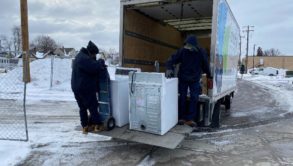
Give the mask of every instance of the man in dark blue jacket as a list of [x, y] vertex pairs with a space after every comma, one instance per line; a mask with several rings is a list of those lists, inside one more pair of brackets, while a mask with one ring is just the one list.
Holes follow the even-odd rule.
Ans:
[[[167, 78], [172, 77], [174, 69], [174, 65], [180, 64], [178, 75], [179, 83], [179, 95], [180, 93], [179, 102], [179, 124], [186, 124], [193, 127], [197, 124], [193, 121], [195, 117], [196, 113], [196, 107], [201, 90], [200, 84], [200, 80], [202, 73], [202, 71], [207, 74], [207, 77], [210, 78], [211, 76], [209, 64], [207, 58], [207, 54], [203, 49], [199, 47], [196, 36], [191, 35], [186, 38], [184, 47], [180, 49], [174, 54], [169, 58], [166, 64], [167, 69], [166, 74]], [[188, 89], [189, 87], [190, 93], [190, 101], [189, 108], [190, 109], [186, 110], [186, 101]]]
[[[73, 63], [72, 75], [71, 82], [72, 91], [74, 92], [74, 95], [80, 109], [80, 118], [81, 124], [83, 128], [83, 133], [86, 134], [89, 129], [89, 121], [93, 122], [95, 126], [94, 127], [94, 131], [98, 131], [102, 129], [102, 125], [101, 119], [98, 112], [98, 103], [96, 95], [97, 89], [98, 75], [99, 71], [104, 70], [106, 66], [100, 61], [96, 61], [96, 56], [99, 52], [98, 47], [91, 41], [89, 41], [87, 48], [83, 47], [77, 55]], [[87, 109], [89, 110], [91, 119], [89, 120]]]

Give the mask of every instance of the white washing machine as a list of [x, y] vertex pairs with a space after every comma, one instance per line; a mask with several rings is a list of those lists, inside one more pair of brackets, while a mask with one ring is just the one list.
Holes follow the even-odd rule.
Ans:
[[128, 83], [129, 77], [128, 79], [129, 72], [134, 71], [139, 72], [142, 70], [135, 68], [125, 68], [117, 67], [115, 71], [115, 78], [111, 80], [111, 91], [112, 103], [113, 118], [114, 116], [116, 122], [116, 126], [121, 127], [129, 123], [129, 81]]
[[130, 95], [130, 129], [161, 135], [163, 135], [176, 125], [178, 121], [178, 78], [166, 79], [164, 73], [146, 73], [142, 72], [140, 73], [130, 73], [129, 77]]

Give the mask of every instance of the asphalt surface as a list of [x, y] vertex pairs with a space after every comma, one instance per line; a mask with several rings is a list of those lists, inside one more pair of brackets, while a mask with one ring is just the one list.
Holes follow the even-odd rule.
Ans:
[[287, 108], [284, 108], [279, 105], [270, 92], [270, 90], [256, 84], [246, 81], [242, 80], [238, 80], [237, 92], [235, 96], [232, 101], [231, 110], [226, 110], [222, 106], [222, 116], [221, 120], [222, 124], [221, 129], [237, 128], [254, 127], [252, 126], [262, 125], [270, 123], [277, 121], [281, 119], [292, 118], [292, 114], [287, 114], [288, 110]]
[[[238, 89], [233, 100], [231, 110], [227, 111], [223, 108], [222, 111], [222, 124], [221, 128], [210, 132], [196, 132], [182, 142], [181, 146], [174, 150], [160, 148], [156, 148], [146, 145], [115, 140], [92, 141], [78, 142], [65, 142], [58, 144], [54, 141], [43, 144], [32, 145], [32, 150], [28, 157], [17, 165], [106, 165], [200, 165], [204, 166], [215, 165], [231, 166], [240, 165], [255, 165], [259, 166], [282, 165], [293, 165], [293, 122], [289, 113], [285, 116], [280, 115], [286, 112], [286, 108], [281, 108], [267, 89], [246, 81], [240, 80], [238, 84]], [[42, 131], [42, 129], [51, 125], [50, 129], [62, 136], [62, 133], [67, 133], [69, 129], [58, 130], [55, 126], [61, 125], [66, 123], [71, 124], [75, 121], [78, 126], [77, 107], [75, 103], [54, 103], [42, 102], [41, 105], [37, 104], [28, 105], [29, 119], [29, 124], [38, 130]], [[39, 109], [55, 110], [49, 113], [44, 115], [38, 112]], [[60, 117], [58, 111], [71, 109], [63, 115]], [[76, 127], [72, 125], [72, 130]]]

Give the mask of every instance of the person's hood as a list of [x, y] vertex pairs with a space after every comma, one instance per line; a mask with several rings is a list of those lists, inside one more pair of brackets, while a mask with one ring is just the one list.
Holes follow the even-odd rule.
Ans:
[[90, 40], [87, 46], [87, 50], [92, 54], [98, 54], [99, 52], [99, 51], [98, 47], [95, 45], [96, 44], [91, 41]]
[[80, 51], [80, 52], [84, 53], [84, 54], [89, 56], [89, 53], [87, 49], [83, 47], [82, 47]]
[[198, 47], [198, 42], [196, 36], [192, 35], [191, 35], [187, 37], [185, 41], [185, 44], [189, 44], [196, 48]]

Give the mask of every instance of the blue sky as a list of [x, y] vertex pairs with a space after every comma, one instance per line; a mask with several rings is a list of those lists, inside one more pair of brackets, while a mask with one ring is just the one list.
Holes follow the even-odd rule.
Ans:
[[[29, 18], [30, 40], [34, 39], [38, 35], [43, 34], [51, 36], [59, 43], [63, 44], [66, 47], [73, 47], [77, 49], [86, 44], [88, 40], [93, 40], [101, 47], [107, 49], [112, 48], [119, 49], [119, 29], [120, 11], [119, 0], [43, 0], [28, 0], [29, 4]], [[250, 55], [252, 51], [253, 44], [260, 46], [264, 49], [274, 48], [279, 49], [284, 55], [293, 55], [292, 39], [293, 31], [293, 0], [288, 0], [227, 0], [233, 12], [241, 27], [248, 25], [254, 25], [254, 31], [251, 35]], [[20, 25], [19, 12], [19, 0], [0, 0], [0, 35], [10, 36], [13, 25]], [[245, 45], [242, 46], [245, 50]], [[243, 50], [243, 55], [246, 53]]]

